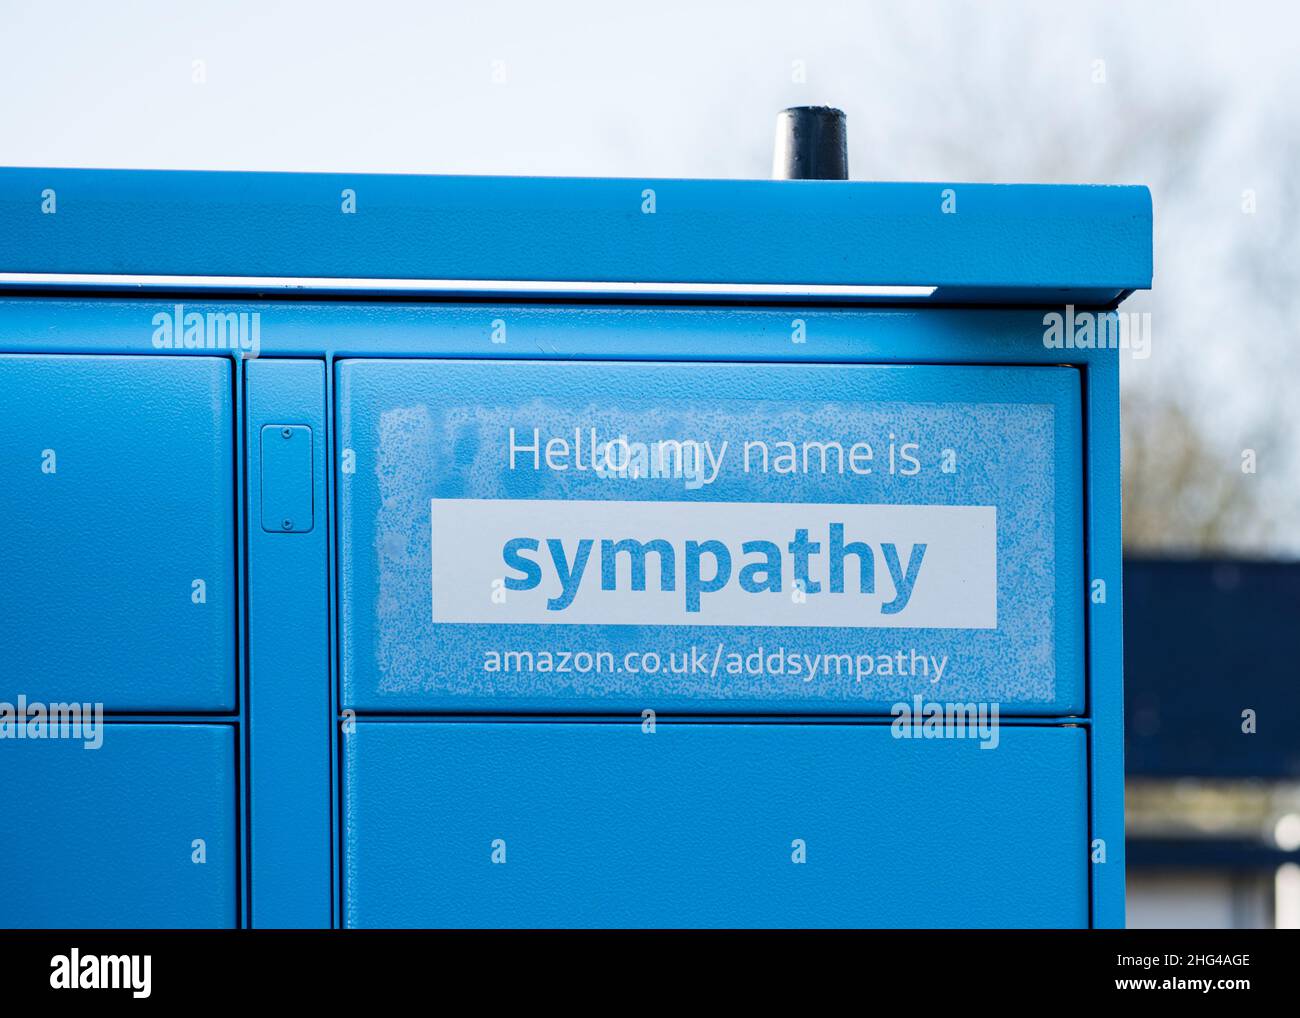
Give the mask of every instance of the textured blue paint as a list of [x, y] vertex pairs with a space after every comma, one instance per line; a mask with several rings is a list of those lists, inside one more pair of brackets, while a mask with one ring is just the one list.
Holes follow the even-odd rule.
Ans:
[[[365, 360], [341, 362], [338, 368], [339, 443], [357, 454], [357, 473], [340, 477], [342, 682], [344, 706], [365, 710], [716, 710], [881, 712], [912, 696], [1000, 702], [1002, 712], [1068, 714], [1083, 710], [1081, 452], [1077, 373], [1049, 369], [952, 367], [587, 365]], [[997, 630], [676, 626], [566, 626], [439, 623], [430, 611], [430, 501], [434, 498], [670, 501], [995, 506], [997, 513]], [[604, 436], [699, 438], [730, 446], [715, 482], [692, 489], [674, 478], [603, 479], [589, 470], [508, 470], [508, 429], [527, 435], [537, 426], [547, 438], [595, 428]], [[945, 677], [824, 675], [817, 679], [713, 671], [670, 674], [669, 659], [713, 658], [716, 647], [727, 661], [765, 651], [801, 656], [918, 653], [947, 662]], [[745, 473], [739, 466], [746, 440], [870, 440], [876, 452], [871, 475]], [[581, 651], [611, 656], [613, 672], [488, 672], [484, 663], [509, 651], [538, 657]], [[889, 476], [887, 444], [894, 433], [920, 447], [921, 470], [915, 477]], [[651, 677], [622, 666], [628, 654], [659, 654], [665, 670]], [[441, 597], [482, 601], [481, 618], [491, 619], [490, 590], [452, 586]], [[957, 473], [943, 474], [939, 461], [946, 448], [956, 452]], [[804, 606], [810, 618], [820, 608], [817, 594]], [[618, 532], [599, 537], [654, 536]]]
[[[101, 702], [110, 710], [231, 711], [235, 706], [235, 548], [231, 363], [221, 358], [0, 356], [0, 508], [9, 538], [0, 590], [0, 639], [4, 666], [0, 673], [0, 699], [11, 701], [22, 692], [31, 700]], [[202, 581], [205, 603], [197, 603], [196, 580]]]
[[[929, 285], [954, 289], [954, 299], [1017, 300], [1003, 292], [1048, 290], [1039, 300], [1063, 301], [1071, 291], [1095, 291], [1099, 303], [1151, 283], [1151, 203], [1145, 187], [998, 185], [983, 184], [520, 178], [39, 169], [1, 169], [0, 174], [0, 272], [116, 273], [517, 280], [641, 281]], [[42, 192], [56, 191], [58, 213], [42, 214]], [[944, 192], [951, 187], [957, 196], [957, 214], [943, 213]], [[344, 189], [355, 192], [356, 214], [344, 214]], [[642, 213], [645, 190], [655, 191], [655, 214]]]
[[[133, 724], [107, 723], [100, 748], [90, 750], [74, 739], [0, 739], [0, 772], [4, 777], [6, 817], [0, 832], [0, 867], [13, 889], [0, 897], [0, 927], [228, 927], [236, 924], [238, 847], [236, 835], [235, 732], [232, 726], [209, 724]], [[205, 842], [206, 862], [194, 863], [195, 839]]]
[[[249, 758], [252, 892], [251, 921], [258, 927], [315, 927], [331, 925], [331, 823], [330, 750], [332, 704], [329, 651], [329, 556], [326, 526], [317, 526], [309, 532], [272, 532], [254, 525], [248, 529], [249, 619]], [[312, 434], [325, 434], [325, 366], [320, 360], [253, 360], [246, 365], [247, 432], [250, 450], [248, 499], [251, 507], [262, 501], [268, 466], [259, 440], [269, 425], [275, 433], [265, 440], [279, 444], [278, 430], [287, 425]], [[299, 433], [292, 440], [309, 450], [304, 501], [326, 505], [325, 449]]]
[[[347, 926], [1086, 926], [1086, 739], [1079, 728], [1007, 728], [993, 751], [963, 740], [896, 740], [886, 725], [662, 724], [646, 735], [639, 724], [360, 723], [345, 741], [345, 914]], [[792, 863], [793, 840], [806, 844], [806, 864]], [[495, 840], [505, 841], [505, 865], [491, 862]]]
[[1089, 852], [1092, 865], [1093, 924], [1100, 927], [1125, 927], [1124, 740], [1122, 570], [1119, 370], [1118, 357], [1093, 360], [1087, 378], [1088, 398], [1086, 407], [1088, 500], [1087, 522], [1089, 585], [1100, 579], [1105, 583], [1105, 602], [1090, 594], [1088, 609], [1089, 641], [1089, 716], [1092, 721], [1089, 745], [1091, 785], [1091, 826]]
[[[262, 357], [411, 357], [558, 360], [660, 360], [686, 362], [913, 363], [1115, 364], [1120, 353], [1105, 349], [1058, 350], [1043, 344], [1045, 309], [841, 308], [814, 305], [797, 307], [581, 305], [291, 301], [187, 300], [185, 308], [203, 313], [245, 310], [261, 314]], [[0, 347], [8, 351], [152, 354], [153, 315], [171, 312], [175, 302], [171, 297], [106, 300], [62, 295], [33, 298], [0, 296]], [[807, 341], [796, 345], [791, 339], [793, 321], [804, 321]], [[494, 320], [508, 322], [506, 343], [493, 343]], [[203, 350], [176, 350], [171, 357], [211, 355]]]

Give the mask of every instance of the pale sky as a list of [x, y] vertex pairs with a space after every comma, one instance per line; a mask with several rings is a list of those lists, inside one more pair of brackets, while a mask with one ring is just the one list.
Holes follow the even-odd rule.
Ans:
[[[2, 1], [0, 15], [0, 162], [7, 165], [637, 176], [762, 176], [768, 172], [773, 116], [783, 106], [817, 101], [840, 105], [850, 116], [853, 175], [865, 178], [960, 177], [961, 165], [935, 165], [901, 138], [879, 135], [879, 113], [915, 102], [906, 120], [944, 119], [920, 102], [954, 97], [988, 55], [990, 38], [1025, 36], [1026, 50], [991, 79], [990, 108], [1017, 99], [1072, 110], [1093, 88], [1091, 61], [1108, 58], [1108, 73], [1140, 88], [1150, 80], [1226, 85], [1266, 105], [1294, 61], [1300, 16], [1292, 3], [1163, 2], [1052, 4], [998, 2], [772, 3], [391, 3], [159, 2], [116, 4]], [[991, 119], [983, 145], [1008, 142]], [[791, 81], [796, 60], [805, 61], [806, 84]], [[193, 82], [195, 60], [204, 61], [206, 82]]]

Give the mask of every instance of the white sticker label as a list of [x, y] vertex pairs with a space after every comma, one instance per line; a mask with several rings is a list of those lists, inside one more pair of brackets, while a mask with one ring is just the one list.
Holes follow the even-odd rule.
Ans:
[[434, 623], [993, 629], [997, 627], [996, 508], [987, 506], [700, 502], [433, 499], [431, 505], [432, 549], [432, 615]]

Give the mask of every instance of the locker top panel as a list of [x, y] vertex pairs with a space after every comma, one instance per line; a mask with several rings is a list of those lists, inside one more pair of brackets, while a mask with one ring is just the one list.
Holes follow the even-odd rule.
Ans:
[[0, 168], [0, 286], [105, 286], [467, 294], [548, 292], [633, 298], [713, 296], [1057, 305], [1066, 303], [1109, 305], [1152, 282], [1151, 194], [1141, 186], [540, 178]]

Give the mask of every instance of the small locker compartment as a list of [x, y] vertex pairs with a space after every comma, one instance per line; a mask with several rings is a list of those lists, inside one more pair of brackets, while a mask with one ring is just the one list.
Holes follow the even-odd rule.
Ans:
[[0, 774], [4, 775], [6, 810], [0, 829], [0, 869], [6, 874], [7, 890], [0, 897], [0, 928], [233, 927], [237, 921], [237, 871], [235, 727], [213, 724], [107, 722], [85, 726], [81, 717], [37, 725], [29, 718], [20, 735], [13, 720], [0, 741]]
[[347, 926], [645, 926], [1080, 927], [1088, 925], [1086, 734], [1081, 728], [1002, 725], [962, 739], [901, 738], [890, 724], [674, 723], [579, 722], [371, 721], [358, 723], [344, 743], [344, 915]]
[[225, 358], [198, 356], [96, 356], [0, 355], [0, 508], [12, 546], [0, 571], [0, 640], [6, 660], [0, 698], [12, 702], [22, 693], [31, 701], [99, 703], [114, 711], [232, 711], [236, 706], [235, 649], [236, 632], [234, 478], [231, 363]]

